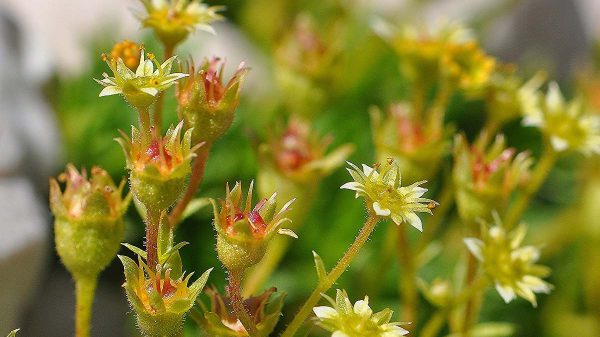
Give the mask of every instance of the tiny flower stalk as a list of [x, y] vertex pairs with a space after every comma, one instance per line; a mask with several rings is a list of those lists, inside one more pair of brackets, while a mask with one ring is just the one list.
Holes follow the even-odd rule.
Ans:
[[124, 256], [119, 256], [124, 267], [126, 281], [123, 286], [126, 292], [127, 298], [136, 314], [138, 326], [145, 337], [175, 337], [180, 336], [183, 330], [183, 321], [185, 316], [194, 304], [197, 297], [204, 287], [212, 268], [203, 273], [196, 281], [188, 285], [193, 273], [183, 274], [177, 278], [171, 276], [171, 269], [165, 269], [159, 264], [154, 271], [139, 256], [137, 265], [131, 258]]
[[[201, 337], [221, 336], [219, 337], [231, 337], [250, 336], [237, 316], [233, 314], [234, 310], [231, 298], [222, 296], [215, 288], [210, 288], [205, 291], [210, 300], [210, 308], [201, 307], [202, 315], [196, 318], [200, 328]], [[276, 295], [276, 288], [269, 288], [260, 295], [251, 297], [243, 301], [243, 305], [246, 309], [260, 336], [269, 336], [273, 331], [281, 316], [281, 311], [283, 307], [284, 293]]]
[[[131, 199], [130, 195], [123, 197], [124, 181], [117, 187], [107, 172], [97, 167], [92, 168], [89, 180], [85, 171], [79, 172], [73, 165], [67, 165], [66, 172], [58, 176], [58, 180], [51, 178], [50, 183], [50, 205], [55, 218], [55, 240], [56, 248], [62, 262], [74, 278], [76, 285], [76, 337], [88, 337], [89, 333], [93, 299], [98, 275], [110, 262], [115, 257], [124, 234], [123, 216]], [[63, 192], [58, 181], [67, 184]]]
[[234, 112], [238, 104], [241, 88], [249, 69], [242, 62], [226, 84], [223, 79], [225, 62], [218, 58], [206, 59], [197, 72], [192, 62], [188, 66], [189, 78], [179, 83], [177, 87], [176, 95], [179, 107], [178, 112], [180, 118], [185, 121], [187, 127], [194, 129], [192, 137], [194, 143], [206, 142], [210, 144], [223, 135], [230, 127], [234, 117]]
[[[290, 225], [292, 230], [299, 230], [308, 211], [311, 207], [322, 179], [340, 166], [353, 150], [353, 146], [349, 144], [344, 145], [327, 152], [332, 137], [319, 137], [311, 128], [309, 124], [298, 119], [291, 119], [286, 128], [258, 148], [258, 155], [259, 167], [257, 175], [258, 192], [260, 196], [266, 197], [277, 191], [279, 197], [285, 200], [295, 198], [295, 207], [288, 212], [287, 217], [292, 220]], [[291, 240], [278, 236], [268, 247], [269, 254], [247, 275], [244, 286], [245, 293], [249, 295], [257, 291], [277, 266], [286, 252]]]
[[224, 19], [218, 12], [224, 9], [222, 6], [209, 6], [201, 1], [195, 0], [140, 0], [144, 8], [146, 13], [140, 13], [138, 17], [144, 27], [152, 29], [155, 34], [165, 47], [165, 49], [173, 51], [175, 47], [186, 39], [188, 35], [198, 29], [214, 34], [216, 33], [210, 23]]
[[489, 219], [492, 211], [504, 212], [513, 193], [517, 188], [523, 185], [523, 181], [529, 177], [529, 170], [532, 160], [526, 152], [516, 154], [516, 150], [505, 147], [505, 140], [503, 136], [497, 136], [493, 143], [488, 146], [486, 134], [482, 134], [472, 146], [462, 134], [455, 137], [454, 160], [453, 176], [458, 212], [461, 219], [466, 225], [471, 226], [475, 225], [477, 219]]
[[316, 314], [317, 325], [332, 333], [332, 337], [370, 336], [371, 337], [397, 337], [406, 335], [410, 332], [400, 327], [404, 323], [394, 322], [390, 322], [393, 311], [387, 308], [376, 313], [369, 307], [369, 297], [367, 296], [362, 300], [357, 301], [353, 306], [350, 301], [346, 291], [337, 289], [335, 301], [324, 293], [323, 296], [332, 306], [322, 306], [314, 307], [312, 311]]
[[406, 181], [413, 182], [430, 179], [437, 173], [442, 159], [450, 151], [449, 136], [453, 129], [444, 126], [443, 115], [442, 111], [435, 111], [424, 117], [418, 115], [408, 104], [398, 103], [390, 106], [385, 114], [378, 108], [374, 107], [370, 110], [373, 139], [376, 151], [376, 160], [381, 163], [389, 158], [393, 158], [402, 172], [405, 172], [403, 177]]

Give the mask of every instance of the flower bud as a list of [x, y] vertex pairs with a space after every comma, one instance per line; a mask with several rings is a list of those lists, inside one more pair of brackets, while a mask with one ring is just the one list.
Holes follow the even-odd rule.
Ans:
[[175, 279], [171, 277], [171, 269], [165, 269], [159, 264], [154, 272], [138, 256], [138, 265], [129, 257], [119, 256], [124, 266], [126, 280], [124, 286], [128, 300], [136, 313], [138, 326], [145, 337], [172, 337], [179, 336], [183, 328], [183, 320], [186, 313], [192, 308], [198, 295], [202, 290], [207, 280], [212, 268], [203, 273], [195, 282], [188, 286], [189, 281], [193, 274], [183, 275]]
[[297, 119], [292, 119], [281, 133], [258, 147], [258, 153], [259, 167], [257, 177], [259, 195], [268, 196], [277, 191], [279, 196], [285, 199], [290, 199], [297, 196], [296, 207], [288, 213], [288, 217], [299, 223], [296, 211], [305, 212], [310, 206], [321, 180], [331, 172], [340, 166], [353, 150], [353, 146], [349, 144], [343, 145], [326, 154], [327, 149], [331, 141], [331, 137], [320, 138], [311, 128], [309, 124]]
[[156, 135], [153, 131], [150, 143], [145, 144], [139, 131], [132, 126], [132, 138], [122, 133], [122, 138], [117, 139], [125, 154], [128, 170], [130, 170], [130, 181], [132, 193], [147, 208], [159, 210], [167, 209], [174, 204], [184, 189], [187, 177], [191, 172], [191, 160], [194, 154], [195, 148], [191, 148], [191, 129], [186, 131], [181, 141], [182, 120], [174, 129], [171, 125], [164, 138]]
[[[201, 336], [211, 336], [230, 337], [249, 336], [242, 324], [234, 313], [230, 298], [222, 296], [215, 288], [209, 288], [205, 290], [210, 299], [210, 310], [205, 309], [201, 305], [204, 315], [198, 322], [200, 326]], [[275, 288], [270, 288], [259, 296], [251, 297], [243, 301], [243, 304], [261, 336], [270, 336], [280, 318], [285, 294], [283, 293], [271, 299], [272, 295], [278, 290]]]
[[251, 183], [244, 205], [242, 205], [242, 196], [241, 185], [238, 181], [231, 191], [227, 184], [226, 199], [220, 201], [221, 211], [219, 212], [216, 202], [211, 200], [214, 212], [214, 225], [217, 232], [217, 251], [219, 259], [229, 271], [243, 271], [247, 268], [259, 262], [264, 256], [267, 244], [276, 233], [297, 237], [291, 230], [281, 228], [282, 223], [290, 220], [282, 217], [295, 199], [290, 200], [276, 214], [276, 192], [268, 199], [263, 199], [251, 209], [253, 183]]
[[458, 135], [455, 140], [453, 178], [455, 186], [456, 199], [459, 215], [466, 224], [474, 224], [476, 219], [489, 219], [493, 210], [501, 212], [505, 209], [512, 193], [528, 175], [532, 160], [528, 153], [524, 152], [515, 155], [515, 149], [506, 148], [504, 136], [498, 135], [493, 143], [488, 147], [486, 134], [482, 134], [474, 145], [469, 145], [464, 135]]
[[372, 108], [370, 112], [377, 162], [383, 162], [390, 158], [394, 159], [403, 174], [403, 178], [410, 183], [418, 181], [431, 179], [437, 172], [442, 159], [449, 151], [449, 145], [448, 136], [453, 130], [443, 125], [443, 116], [440, 111], [434, 111], [424, 119], [419, 118], [406, 104], [399, 103], [390, 106], [386, 116], [377, 108]]
[[239, 94], [246, 75], [249, 70], [242, 62], [228, 83], [224, 84], [223, 79], [224, 63], [218, 57], [210, 60], [205, 60], [201, 68], [197, 73], [192, 63], [189, 67], [189, 78], [177, 85], [177, 99], [179, 106], [178, 114], [181, 119], [185, 121], [187, 127], [194, 129], [192, 137], [195, 144], [202, 142], [211, 143], [225, 133], [233, 121], [234, 113], [239, 101]]
[[[59, 175], [58, 180], [51, 178], [50, 183], [50, 205], [55, 218], [55, 242], [57, 251], [64, 265], [73, 275], [89, 277], [95, 276], [109, 264], [116, 254], [124, 234], [123, 216], [129, 204], [130, 196], [122, 197], [124, 181], [117, 187], [107, 172], [98, 167], [93, 167], [89, 181], [84, 169], [80, 174], [75, 167], [69, 164], [66, 168], [66, 172]], [[65, 192], [61, 192], [58, 181], [66, 183]]]

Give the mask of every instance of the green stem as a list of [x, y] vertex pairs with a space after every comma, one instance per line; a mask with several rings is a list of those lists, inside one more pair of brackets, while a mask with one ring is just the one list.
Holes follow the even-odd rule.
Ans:
[[147, 263], [150, 270], [155, 271], [158, 263], [158, 236], [160, 221], [160, 211], [152, 210], [154, 209], [147, 208], [146, 221], [146, 243]]
[[544, 151], [532, 173], [530, 180], [527, 184], [524, 191], [518, 195], [516, 199], [509, 209], [506, 216], [504, 223], [506, 229], [509, 230], [515, 227], [529, 203], [534, 194], [537, 192], [547, 177], [555, 163], [557, 158], [557, 154], [550, 144], [546, 143]]
[[416, 316], [418, 301], [418, 291], [416, 283], [416, 272], [414, 259], [408, 238], [406, 225], [398, 230], [398, 234], [397, 238], [398, 242], [397, 246], [398, 252], [398, 261], [401, 267], [401, 274], [398, 284], [403, 303], [402, 320], [405, 321], [411, 322], [416, 325]]
[[241, 273], [237, 271], [229, 271], [229, 275], [228, 279], [229, 281], [228, 290], [232, 305], [235, 313], [237, 317], [240, 321], [248, 333], [250, 337], [260, 337], [258, 330], [256, 326], [250, 317], [243, 303], [243, 298], [241, 294]]
[[370, 214], [355, 240], [333, 269], [319, 282], [317, 286], [303, 305], [292, 321], [281, 335], [281, 337], [293, 337], [296, 332], [310, 315], [314, 306], [317, 304], [321, 297], [321, 294], [325, 292], [333, 285], [354, 259], [373, 231], [379, 218], [374, 214]]
[[196, 152], [196, 157], [193, 164], [192, 173], [190, 180], [182, 198], [178, 202], [169, 215], [169, 222], [173, 229], [176, 228], [185, 209], [196, 193], [203, 179], [204, 174], [210, 150], [212, 144], [203, 144]]
[[76, 294], [76, 304], [75, 319], [76, 323], [75, 332], [76, 337], [90, 337], [90, 324], [91, 320], [94, 295], [97, 283], [97, 276], [80, 276], [75, 278]]
[[446, 310], [438, 310], [429, 320], [424, 326], [421, 330], [420, 337], [437, 337], [447, 318], [447, 314]]
[[151, 122], [149, 109], [147, 107], [142, 109], [138, 109], [138, 119], [141, 136], [142, 144], [146, 148], [151, 142], [151, 126], [152, 126]]

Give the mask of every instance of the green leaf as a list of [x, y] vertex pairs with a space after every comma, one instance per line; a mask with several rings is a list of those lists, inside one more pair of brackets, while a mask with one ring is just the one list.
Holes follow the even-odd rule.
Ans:
[[195, 198], [189, 202], [182, 214], [180, 222], [181, 221], [182, 221], [210, 204], [210, 198]]
[[142, 249], [140, 248], [127, 243], [121, 243], [122, 245], [130, 250], [134, 253], [140, 256], [145, 259], [147, 258], [147, 256], [146, 252]]
[[323, 261], [319, 255], [314, 251], [312, 251], [314, 259], [317, 274], [319, 282], [323, 281], [327, 275], [327, 274]]
[[12, 331], [11, 331], [7, 337], [15, 337], [17, 332], [21, 329], [16, 329]]
[[189, 288], [191, 293], [194, 297], [191, 302], [195, 301], [195, 298], [200, 292], [204, 287], [213, 268], [210, 268], [201, 275]]
[[161, 255], [160, 260], [163, 262], [167, 262], [173, 254], [183, 247], [189, 244], [189, 242], [184, 241], [179, 243], [173, 247], [169, 249], [163, 254]]

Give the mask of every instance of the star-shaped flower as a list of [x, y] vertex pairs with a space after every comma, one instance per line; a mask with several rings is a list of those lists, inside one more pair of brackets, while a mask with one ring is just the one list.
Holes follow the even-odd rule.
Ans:
[[553, 287], [542, 279], [550, 274], [550, 268], [535, 264], [541, 255], [539, 249], [533, 246], [520, 247], [526, 233], [526, 228], [522, 225], [511, 232], [507, 233], [496, 214], [495, 224], [488, 229], [484, 223], [482, 230], [482, 239], [474, 238], [465, 238], [464, 242], [471, 253], [481, 262], [483, 270], [487, 276], [491, 278], [495, 284], [496, 290], [507, 304], [518, 296], [528, 300], [535, 308], [537, 304], [535, 293], [549, 293]]
[[141, 50], [139, 65], [135, 72], [128, 68], [121, 58], [108, 58], [105, 54], [103, 57], [113, 72], [114, 78], [105, 73], [102, 80], [95, 80], [105, 87], [100, 93], [99, 97], [118, 94], [122, 94], [129, 103], [138, 108], [145, 108], [151, 105], [155, 100], [158, 93], [170, 87], [179, 79], [188, 76], [188, 74], [180, 73], [171, 73], [171, 69], [176, 56], [170, 58], [160, 65], [152, 53], [148, 53], [148, 57], [146, 60], [144, 50]]
[[377, 215], [384, 217], [390, 217], [398, 226], [405, 221], [422, 232], [422, 223], [416, 212], [423, 212], [432, 214], [431, 209], [438, 204], [434, 201], [421, 196], [428, 190], [419, 186], [427, 181], [420, 181], [404, 187], [401, 186], [401, 175], [398, 166], [394, 161], [390, 160], [381, 168], [379, 173], [376, 169], [363, 164], [361, 170], [355, 165], [349, 162], [350, 168], [347, 169], [354, 180], [341, 186], [342, 189], [348, 189], [356, 191], [356, 197], [361, 196], [365, 198], [369, 208], [373, 210]]
[[317, 324], [328, 331], [332, 332], [332, 337], [360, 337], [364, 336], [377, 337], [393, 337], [404, 336], [410, 332], [400, 327], [401, 323], [395, 322], [390, 322], [393, 311], [387, 308], [375, 314], [369, 306], [369, 300], [368, 296], [352, 305], [346, 292], [338, 289], [335, 301], [326, 295], [322, 295], [332, 304], [332, 307], [326, 306], [321, 306], [313, 308], [318, 320]]
[[[566, 102], [557, 84], [553, 82], [549, 84], [548, 91], [544, 99], [540, 96], [530, 95], [532, 98], [526, 101], [528, 109], [524, 110], [525, 116], [523, 120], [523, 125], [539, 127], [551, 144], [555, 151], [575, 150], [587, 155], [594, 153], [600, 154], [600, 117], [592, 114], [587, 111], [581, 99], [576, 99]], [[538, 99], [532, 99], [538, 97]]]

